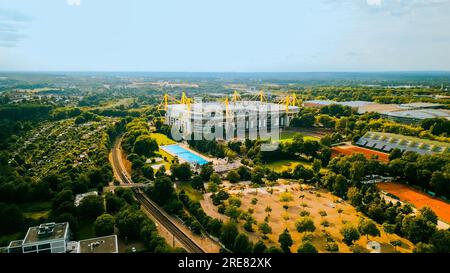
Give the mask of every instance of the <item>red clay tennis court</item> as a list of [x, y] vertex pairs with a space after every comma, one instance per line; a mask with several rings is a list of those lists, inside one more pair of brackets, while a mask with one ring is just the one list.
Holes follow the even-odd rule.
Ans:
[[433, 197], [413, 188], [406, 185], [401, 184], [397, 183], [378, 183], [377, 186], [379, 189], [392, 194], [398, 197], [401, 201], [405, 201], [410, 203], [414, 205], [417, 209], [427, 206], [431, 208], [437, 215], [441, 219], [450, 224], [450, 204], [437, 198]]
[[340, 154], [346, 155], [350, 155], [356, 153], [362, 153], [367, 159], [371, 159], [372, 157], [376, 155], [380, 161], [387, 162], [389, 161], [389, 154], [364, 148], [357, 146], [349, 144], [345, 144], [347, 145], [337, 146], [332, 148], [332, 152], [333, 156]]

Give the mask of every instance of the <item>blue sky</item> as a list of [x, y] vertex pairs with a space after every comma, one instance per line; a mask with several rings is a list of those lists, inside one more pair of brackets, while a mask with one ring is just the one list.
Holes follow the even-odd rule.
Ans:
[[383, 71], [406, 70], [450, 70], [450, 0], [228, 0], [12, 0], [0, 0], [0, 70], [151, 71], [210, 71], [257, 72], [264, 71], [283, 72], [322, 71]]

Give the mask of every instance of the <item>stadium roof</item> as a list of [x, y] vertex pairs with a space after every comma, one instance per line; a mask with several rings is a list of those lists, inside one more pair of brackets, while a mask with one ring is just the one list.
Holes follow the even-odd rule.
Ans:
[[[244, 111], [242, 110], [250, 111], [262, 111], [267, 110], [274, 111], [278, 111], [282, 112], [286, 110], [286, 105], [282, 104], [252, 101], [239, 101], [235, 103], [233, 102], [229, 102], [228, 109], [230, 111]], [[225, 103], [221, 102], [208, 102], [204, 103], [201, 103], [201, 105], [203, 112], [208, 112], [220, 110], [220, 109], [225, 110]], [[171, 104], [173, 105], [168, 105], [168, 109], [174, 111], [188, 111], [188, 105], [184, 104]], [[200, 104], [194, 103], [190, 105], [190, 111], [195, 111], [197, 107], [200, 108]], [[299, 107], [295, 106], [289, 106], [289, 110], [299, 110]]]

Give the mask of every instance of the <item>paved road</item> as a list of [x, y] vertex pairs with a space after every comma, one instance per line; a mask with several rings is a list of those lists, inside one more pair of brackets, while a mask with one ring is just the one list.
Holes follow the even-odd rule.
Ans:
[[[149, 213], [168, 231], [179, 241], [188, 252], [193, 253], [206, 253], [201, 247], [179, 228], [172, 221], [167, 213], [155, 203], [146, 196], [141, 190], [142, 189], [134, 188], [133, 189], [136, 198], [141, 204], [145, 210]], [[118, 154], [118, 150], [121, 144], [122, 138], [118, 138], [113, 148], [112, 152], [113, 162], [112, 166], [119, 175], [121, 183], [126, 184], [133, 184], [132, 180], [126, 172], [121, 161], [121, 159]]]

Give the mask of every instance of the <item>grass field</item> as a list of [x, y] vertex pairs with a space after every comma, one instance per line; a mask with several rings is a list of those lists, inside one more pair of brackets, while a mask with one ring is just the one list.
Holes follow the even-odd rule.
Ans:
[[158, 145], [166, 145], [175, 144], [176, 142], [169, 138], [165, 135], [160, 133], [150, 133], [151, 137], [155, 139], [157, 141]]
[[303, 162], [298, 160], [281, 160], [277, 161], [274, 161], [267, 164], [265, 166], [272, 170], [277, 172], [280, 173], [288, 169], [289, 169], [293, 170], [297, 165], [301, 164], [307, 167], [311, 166], [311, 164], [307, 162]]
[[[290, 142], [294, 139], [293, 138], [295, 135], [300, 133], [301, 135], [301, 132], [289, 131], [282, 131], [281, 136], [280, 142]], [[309, 140], [320, 141], [320, 138], [312, 136], [304, 136], [304, 140]]]
[[78, 233], [78, 240], [80, 240], [92, 238], [96, 237], [95, 234], [94, 230], [93, 223], [86, 222], [82, 222], [79, 224]]
[[191, 183], [183, 182], [177, 184], [177, 190], [179, 191], [184, 190], [189, 197], [193, 200], [195, 201], [199, 201], [203, 200], [203, 195], [198, 191], [192, 188], [193, 187], [189, 184]]
[[[274, 161], [264, 165], [273, 171], [280, 173], [284, 171], [289, 169], [294, 170], [295, 167], [300, 164], [307, 168], [311, 168], [312, 163], [299, 160], [277, 160], [279, 161]], [[322, 168], [320, 172], [320, 173], [324, 174], [329, 170], [326, 168]]]
[[[151, 133], [151, 137], [155, 139], [157, 141], [158, 145], [158, 146], [162, 146], [166, 145], [175, 144], [176, 142], [169, 138], [165, 135], [160, 133]], [[169, 169], [171, 164], [170, 163], [174, 158], [173, 156], [159, 148], [158, 153], [162, 156], [160, 157], [166, 158], [168, 162], [165, 163], [165, 166], [167, 170]]]
[[47, 219], [49, 215], [50, 211], [40, 211], [36, 212], [31, 212], [23, 213], [24, 217], [29, 218], [36, 220], [43, 219]]

